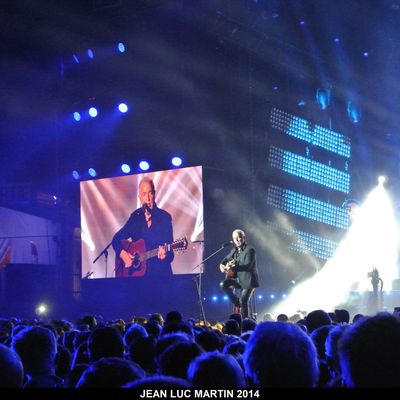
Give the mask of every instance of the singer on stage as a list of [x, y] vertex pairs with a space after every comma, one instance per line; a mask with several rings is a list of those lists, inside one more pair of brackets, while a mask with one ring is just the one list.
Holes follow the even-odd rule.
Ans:
[[[173, 237], [172, 217], [168, 212], [159, 208], [155, 201], [155, 194], [156, 192], [154, 182], [150, 179], [144, 176], [139, 185], [139, 196], [141, 207], [133, 212], [126, 223], [113, 237], [112, 244], [117, 258], [115, 274], [116, 277], [141, 276], [163, 277], [172, 275], [171, 263], [174, 257], [173, 251], [167, 251], [167, 244], [172, 243]], [[146, 267], [142, 269], [140, 261], [135, 259], [135, 255], [144, 251], [154, 250], [154, 255], [146, 261]], [[127, 248], [126, 242], [133, 243]], [[143, 240], [145, 247], [143, 249]]]
[[[220, 262], [220, 270], [226, 274], [226, 278], [220, 284], [221, 289], [227, 294], [230, 300], [235, 305], [235, 312], [240, 312], [243, 319], [249, 317], [249, 302], [256, 288], [259, 287], [259, 280], [256, 259], [255, 249], [247, 244], [244, 231], [236, 229], [232, 232], [232, 237], [235, 248]], [[240, 297], [238, 297], [234, 290], [240, 290]]]

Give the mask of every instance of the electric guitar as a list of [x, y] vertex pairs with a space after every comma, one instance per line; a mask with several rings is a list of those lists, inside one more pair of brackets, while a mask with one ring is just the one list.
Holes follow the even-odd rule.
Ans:
[[[146, 261], [158, 255], [158, 247], [154, 249], [148, 250], [146, 248], [145, 242], [142, 238], [134, 242], [128, 239], [121, 241], [122, 245], [122, 249], [126, 251], [133, 256], [132, 263], [127, 265], [119, 256], [116, 260], [115, 273], [116, 277], [141, 276], [145, 275], [147, 266]], [[186, 237], [175, 240], [174, 242], [165, 245], [166, 252], [172, 251], [175, 252], [184, 251], [187, 249], [188, 243]]]

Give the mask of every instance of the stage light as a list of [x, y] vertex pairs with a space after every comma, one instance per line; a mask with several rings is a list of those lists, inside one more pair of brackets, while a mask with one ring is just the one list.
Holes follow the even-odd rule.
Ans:
[[48, 309], [46, 305], [47, 304], [39, 304], [36, 309], [36, 313], [39, 315], [45, 315], [47, 313]]
[[127, 104], [124, 103], [120, 103], [118, 106], [118, 110], [122, 113], [126, 113], [128, 111], [128, 107]]
[[120, 53], [124, 53], [126, 49], [125, 45], [123, 44], [125, 43], [119, 42], [117, 46], [118, 50]]
[[378, 182], [381, 186], [382, 185], [386, 182], [386, 177], [384, 176], [379, 176], [378, 178]]
[[340, 38], [338, 37], [337, 36], [334, 40], [335, 43], [339, 43], [340, 42]]
[[260, 294], [256, 297], [260, 300], [264, 299], [262, 298], [264, 297]]
[[351, 303], [353, 294], [362, 298], [365, 292], [370, 290], [371, 283], [367, 273], [375, 266], [379, 266], [379, 275], [388, 287], [398, 275], [397, 261], [399, 237], [398, 227], [396, 221], [394, 208], [389, 195], [383, 185], [377, 185], [368, 195], [366, 199], [362, 204], [356, 217], [348, 228], [335, 253], [315, 275], [297, 284], [291, 291], [289, 296], [275, 305], [271, 311], [276, 314], [282, 312], [293, 313], [300, 309], [308, 311], [318, 309], [332, 310], [341, 305]]
[[363, 54], [363, 55], [366, 59], [369, 55], [369, 54], [366, 50]]
[[291, 282], [292, 285], [295, 285], [296, 283], [295, 279], [294, 281], [293, 279]]
[[77, 170], [73, 170], [72, 172], [72, 176], [75, 180], [79, 180], [80, 179], [80, 175], [78, 171]]
[[318, 104], [322, 110], [324, 110], [329, 106], [330, 102], [330, 90], [328, 89], [322, 88], [318, 88], [316, 92], [316, 99]]
[[275, 299], [275, 295], [273, 293], [269, 295], [269, 297], [271, 300]]
[[283, 293], [281, 297], [284, 299], [288, 296], [287, 295], [286, 293]]
[[88, 57], [91, 59], [95, 58], [94, 57], [94, 53], [92, 49], [88, 49], [87, 52]]
[[79, 112], [74, 112], [73, 115], [73, 117], [75, 121], [79, 121], [81, 120], [81, 116]]
[[301, 24], [299, 25], [304, 25], [305, 23], [304, 19], [303, 21], [302, 19], [299, 23]]
[[359, 107], [353, 103], [354, 102], [349, 101], [347, 107], [347, 112], [350, 119], [353, 123], [357, 123], [360, 121], [361, 117], [361, 111]]
[[223, 296], [223, 300], [226, 301], [228, 300], [228, 296], [224, 295], [226, 296]]
[[88, 112], [91, 117], [94, 118], [98, 115], [98, 111], [95, 107], [91, 107]]
[[97, 173], [95, 169], [93, 168], [89, 168], [88, 170], [88, 174], [92, 177], [96, 177], [97, 175]]
[[124, 172], [126, 174], [130, 173], [131, 171], [131, 167], [127, 164], [125, 163], [121, 165], [121, 169], [123, 173]]
[[176, 156], [172, 158], [171, 162], [173, 166], [178, 167], [182, 165], [182, 159], [180, 157]]
[[73, 54], [72, 57], [74, 61], [78, 64], [80, 63], [79, 58], [78, 59], [77, 55]]
[[143, 171], [147, 171], [150, 167], [150, 164], [146, 161], [141, 161], [139, 164], [139, 168]]
[[217, 296], [212, 296], [212, 300], [213, 302], [217, 302], [218, 298]]

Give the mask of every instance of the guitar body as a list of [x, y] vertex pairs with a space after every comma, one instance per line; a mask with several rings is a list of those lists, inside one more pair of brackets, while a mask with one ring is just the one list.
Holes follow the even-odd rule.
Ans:
[[225, 271], [226, 279], [229, 279], [234, 278], [234, 273], [232, 269], [230, 268]]
[[134, 259], [132, 266], [126, 267], [123, 261], [119, 257], [116, 261], [115, 276], [118, 277], [127, 277], [142, 276], [145, 274], [147, 266], [146, 264], [146, 260], [140, 260], [140, 254], [146, 252], [146, 247], [145, 242], [142, 238], [134, 242], [127, 240], [122, 240], [122, 248], [132, 255], [137, 257], [137, 259]]
[[[151, 250], [146, 249], [145, 241], [142, 238], [134, 242], [131, 240], [122, 240], [121, 242], [123, 250], [134, 256], [132, 265], [126, 265], [123, 260], [119, 257], [116, 259], [115, 272], [115, 277], [139, 277], [145, 275], [147, 267], [147, 260], [157, 256], [158, 252], [158, 247]], [[187, 250], [188, 242], [186, 238], [180, 238], [171, 243], [166, 245], [166, 250], [176, 252]]]

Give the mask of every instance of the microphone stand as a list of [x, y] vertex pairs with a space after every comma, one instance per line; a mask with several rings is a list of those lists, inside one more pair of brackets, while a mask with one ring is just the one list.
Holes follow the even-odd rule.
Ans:
[[110, 242], [99, 254], [93, 261], [93, 265], [104, 253], [105, 259], [105, 278], [107, 278], [107, 273], [108, 255], [108, 249], [112, 244], [112, 242]]
[[[204, 265], [200, 270], [198, 274], [193, 278], [192, 278], [195, 283], [198, 297], [198, 302], [200, 310], [200, 317], [202, 321], [206, 322], [206, 321], [203, 304], [202, 299], [202, 275], [204, 271]], [[221, 247], [204, 259], [194, 267], [193, 266], [192, 271], [199, 267], [226, 247], [228, 246], [224, 244]]]

